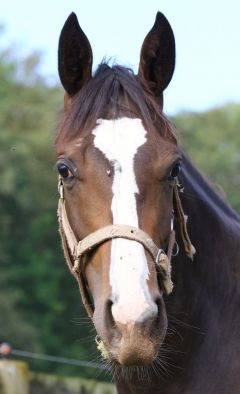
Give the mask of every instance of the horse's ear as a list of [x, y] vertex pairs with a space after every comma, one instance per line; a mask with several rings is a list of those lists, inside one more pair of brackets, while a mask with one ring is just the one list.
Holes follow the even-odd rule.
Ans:
[[59, 76], [63, 86], [67, 93], [71, 96], [75, 95], [90, 78], [91, 80], [92, 72], [92, 59], [93, 59], [91, 46], [86, 36], [79, 25], [78, 20], [75, 13], [71, 13], [65, 23], [60, 34], [58, 52], [58, 66]]
[[167, 19], [162, 13], [158, 12], [156, 18], [154, 25], [147, 35], [144, 41], [141, 49], [139, 71], [139, 75], [146, 83], [155, 96], [160, 98], [164, 89], [168, 86], [173, 74], [175, 66], [175, 41], [172, 29]]

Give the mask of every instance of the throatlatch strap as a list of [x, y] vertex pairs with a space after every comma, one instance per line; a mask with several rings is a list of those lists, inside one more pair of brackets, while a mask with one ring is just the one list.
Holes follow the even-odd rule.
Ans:
[[175, 244], [176, 239], [175, 236], [175, 231], [173, 230], [172, 229], [169, 240], [168, 247], [167, 255], [169, 260], [171, 261], [173, 249]]
[[181, 235], [181, 239], [182, 239], [185, 251], [188, 257], [192, 259], [196, 251], [190, 240], [187, 229], [186, 224], [186, 220], [179, 195], [177, 183], [174, 187], [173, 200], [174, 198], [173, 204], [174, 202], [174, 212], [177, 217], [179, 221]]

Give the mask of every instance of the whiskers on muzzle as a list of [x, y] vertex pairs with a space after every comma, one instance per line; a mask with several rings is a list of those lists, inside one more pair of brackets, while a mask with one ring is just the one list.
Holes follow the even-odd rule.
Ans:
[[168, 379], [169, 377], [174, 376], [174, 372], [179, 369], [181, 369], [177, 364], [172, 363], [172, 354], [174, 350], [163, 345], [160, 349], [156, 357], [150, 364], [139, 366], [140, 365], [126, 366], [121, 365], [113, 360], [107, 361], [107, 369], [112, 375], [115, 381], [131, 381], [136, 379], [138, 380], [150, 382], [157, 377], [164, 381]]

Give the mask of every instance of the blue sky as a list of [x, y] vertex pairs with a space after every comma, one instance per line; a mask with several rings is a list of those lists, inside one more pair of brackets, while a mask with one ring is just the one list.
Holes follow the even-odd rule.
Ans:
[[185, 110], [200, 111], [231, 102], [240, 102], [240, 0], [219, 1], [215, 0], [150, 0], [146, 1], [126, 0], [117, 1], [103, 0], [99, 1], [87, 0], [43, 0], [36, 2], [25, 0], [2, 0], [1, 5], [0, 23], [4, 25], [6, 29], [3, 40], [2, 46], [14, 45], [20, 56], [33, 50], [42, 50], [44, 55], [41, 69], [43, 74], [57, 81], [57, 49], [59, 33], [65, 20], [71, 11], [76, 12], [81, 26], [87, 35], [92, 45], [94, 56], [94, 67], [98, 64], [104, 56], [114, 58], [120, 63], [131, 67], [136, 71], [138, 67], [140, 49], [144, 38], [154, 22], [156, 13], [159, 9], [166, 15], [171, 24], [175, 34], [177, 49], [177, 59], [175, 75], [165, 94], [165, 112], [171, 114]]

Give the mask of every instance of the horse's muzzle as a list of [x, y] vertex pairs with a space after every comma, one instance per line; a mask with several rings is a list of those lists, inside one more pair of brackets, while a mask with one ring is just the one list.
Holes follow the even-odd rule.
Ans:
[[[165, 307], [162, 298], [160, 298], [154, 303], [155, 307], [148, 311], [140, 321], [130, 321], [125, 324], [120, 323], [114, 319], [113, 313], [112, 313], [114, 305], [109, 300], [107, 303], [105, 309], [104, 318], [100, 329], [101, 333], [100, 333], [109, 355], [110, 359], [124, 366], [140, 366], [147, 365], [154, 361], [158, 353], [160, 346], [164, 340], [167, 326], [167, 321]], [[98, 319], [96, 319], [96, 328], [98, 332]]]

